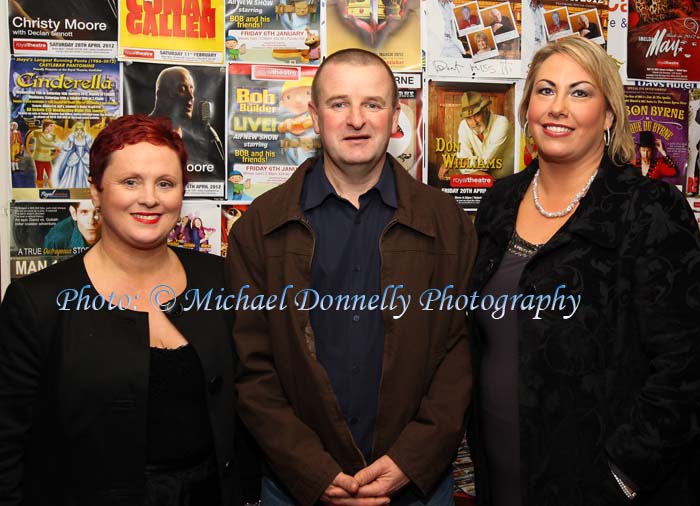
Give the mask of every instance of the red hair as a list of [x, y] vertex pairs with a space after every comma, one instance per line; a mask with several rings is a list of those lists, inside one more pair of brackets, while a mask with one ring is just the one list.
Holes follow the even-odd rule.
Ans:
[[122, 149], [126, 146], [146, 142], [154, 145], [170, 147], [179, 157], [183, 179], [183, 188], [187, 181], [186, 165], [188, 156], [182, 139], [179, 134], [173, 131], [171, 120], [166, 117], [153, 117], [142, 115], [125, 115], [114, 120], [100, 132], [91, 146], [89, 170], [90, 181], [101, 191], [103, 175], [109, 164], [113, 152]]

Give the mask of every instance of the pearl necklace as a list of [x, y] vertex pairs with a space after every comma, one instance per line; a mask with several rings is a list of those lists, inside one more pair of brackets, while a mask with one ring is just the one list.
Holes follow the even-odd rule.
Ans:
[[534, 203], [539, 213], [546, 218], [556, 218], [565, 216], [571, 212], [581, 199], [587, 192], [596, 176], [598, 171], [594, 172], [585, 185], [574, 197], [568, 205], [563, 210], [552, 212], [546, 211], [541, 204], [539, 199], [538, 190], [539, 168], [534, 175], [532, 192], [533, 194]]

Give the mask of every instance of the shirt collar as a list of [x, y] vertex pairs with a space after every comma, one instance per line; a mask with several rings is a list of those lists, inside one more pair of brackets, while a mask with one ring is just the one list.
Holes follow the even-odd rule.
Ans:
[[[322, 204], [330, 194], [342, 199], [337, 193], [329, 181], [323, 169], [323, 156], [319, 157], [311, 171], [306, 174], [302, 193], [300, 201], [302, 209], [305, 212]], [[376, 189], [384, 203], [393, 208], [398, 208], [398, 200], [394, 175], [388, 158], [385, 161], [379, 181], [369, 191]]]

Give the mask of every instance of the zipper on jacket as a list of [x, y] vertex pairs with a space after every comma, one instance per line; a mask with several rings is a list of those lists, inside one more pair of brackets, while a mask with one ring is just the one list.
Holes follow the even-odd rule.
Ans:
[[[351, 432], [341, 408], [337, 397], [333, 389], [325, 369], [319, 362], [319, 365], [324, 369], [324, 373], [326, 376], [326, 385], [332, 394], [335, 401], [336, 416], [342, 420], [346, 431], [346, 435], [349, 439], [357, 453], [361, 458], [363, 467], [367, 467], [366, 459], [354, 440]], [[299, 221], [310, 232], [312, 239], [312, 247], [311, 256], [309, 262], [309, 280], [310, 280], [312, 264], [315, 251], [315, 236], [312, 228], [306, 217], [301, 217]], [[313, 329], [308, 318], [306, 324], [311, 330], [313, 336]], [[314, 351], [313, 358], [318, 362], [317, 354]], [[380, 251], [380, 263], [381, 261], [381, 249]], [[305, 335], [306, 340], [306, 331], [304, 331]], [[309, 346], [307, 342], [307, 350]]]
[[[381, 394], [385, 368], [385, 358], [384, 353], [386, 349], [386, 338], [387, 334], [386, 329], [386, 323], [382, 317], [385, 326], [384, 333], [385, 340], [384, 345], [382, 367], [380, 378], [378, 395], [377, 396], [377, 410], [375, 418], [375, 425], [373, 433], [372, 452], [374, 456], [376, 446], [377, 434], [377, 422], [379, 419], [379, 411], [381, 404]], [[382, 244], [385, 235], [389, 229], [399, 222], [396, 218], [392, 218], [387, 224], [381, 234], [379, 242], [380, 264], [380, 276], [382, 272], [384, 262], [383, 255]]]

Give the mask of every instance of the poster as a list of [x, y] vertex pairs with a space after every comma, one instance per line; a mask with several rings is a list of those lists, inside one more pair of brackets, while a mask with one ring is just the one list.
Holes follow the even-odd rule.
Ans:
[[638, 79], [668, 81], [700, 81], [700, 67], [697, 62], [700, 61], [700, 5], [696, 2], [653, 2], [629, 1], [629, 7], [627, 41], [627, 74], [630, 79]]
[[688, 132], [688, 149], [689, 153], [688, 160], [688, 166], [686, 182], [686, 194], [696, 196], [700, 195], [700, 89], [694, 89], [689, 91], [689, 110], [688, 119], [689, 123]]
[[308, 108], [315, 67], [229, 64], [228, 98], [228, 162], [229, 166], [227, 199], [248, 203], [264, 192], [286, 181], [298, 165], [317, 154], [320, 148], [320, 138], [314, 131]]
[[428, 127], [427, 131], [428, 175], [428, 184], [454, 196], [456, 200], [464, 209], [471, 210], [476, 209], [484, 193], [493, 185], [494, 181], [514, 173], [514, 119], [515, 107], [514, 102], [515, 88], [513, 84], [446, 82], [429, 81]]
[[398, 130], [389, 140], [388, 151], [416, 180], [423, 181], [422, 161], [423, 157], [423, 147], [422, 90], [421, 74], [411, 74], [395, 73], [394, 77], [399, 90], [399, 101], [401, 109], [398, 122]]
[[8, 20], [8, 30], [10, 38], [10, 51], [16, 55], [26, 55], [103, 58], [117, 56], [117, 9], [116, 0], [8, 0], [9, 15]]
[[520, 1], [466, 0], [423, 0], [422, 10], [426, 28], [426, 50], [427, 54], [426, 71], [429, 76], [437, 78], [453, 77], [488, 78], [512, 78], [521, 76], [521, 42], [523, 31], [521, 20], [521, 5]]
[[181, 215], [177, 222], [166, 238], [169, 246], [178, 247], [215, 255], [221, 255], [222, 238], [220, 205], [211, 201], [185, 201], [182, 206]]
[[226, 3], [225, 28], [226, 61], [233, 62], [306, 64], [315, 65], [319, 64], [322, 56], [321, 52], [320, 11], [320, 0], [239, 0]]
[[574, 35], [581, 36], [605, 46], [607, 38], [608, 14], [607, 2], [602, 3], [597, 0], [585, 0], [581, 1], [569, 0], [537, 0], [536, 3], [531, 3], [530, 8], [533, 14], [535, 29], [535, 38], [542, 45], [547, 42]]
[[688, 157], [688, 121], [689, 97], [688, 90], [641, 86], [625, 86], [625, 98], [628, 116], [636, 145], [635, 158], [632, 163], [647, 177], [662, 180], [675, 185], [683, 191], [686, 183], [686, 173]]
[[14, 57], [10, 63], [10, 164], [13, 198], [22, 200], [44, 198], [88, 198], [88, 173], [89, 149], [96, 135], [114, 118], [121, 114], [119, 65], [114, 58], [80, 58]]
[[86, 250], [99, 239], [101, 223], [97, 220], [94, 206], [90, 200], [78, 200], [70, 202], [11, 202], [10, 207], [11, 235], [10, 242], [10, 254], [11, 280], [31, 274]]
[[330, 34], [326, 43], [328, 55], [346, 48], [354, 47], [371, 51], [382, 57], [394, 71], [420, 71], [421, 66], [420, 23], [419, 0], [388, 0], [384, 1], [362, 0], [331, 0], [326, 3], [326, 33]]
[[205, 65], [224, 65], [224, 13], [223, 2], [215, 0], [174, 0], [170, 1], [154, 0], [119, 0], [119, 40], [118, 53], [120, 59], [135, 61]]
[[186, 197], [208, 197], [223, 198], [225, 190], [225, 147], [224, 143], [225, 107], [225, 69], [199, 66], [175, 66], [141, 63], [124, 65], [124, 114], [138, 113], [154, 116], [166, 116], [171, 119], [174, 129], [182, 136], [188, 155]]
[[221, 256], [226, 257], [228, 249], [228, 236], [235, 222], [243, 216], [249, 206], [246, 205], [221, 205], [221, 230], [222, 234], [221, 243]]

